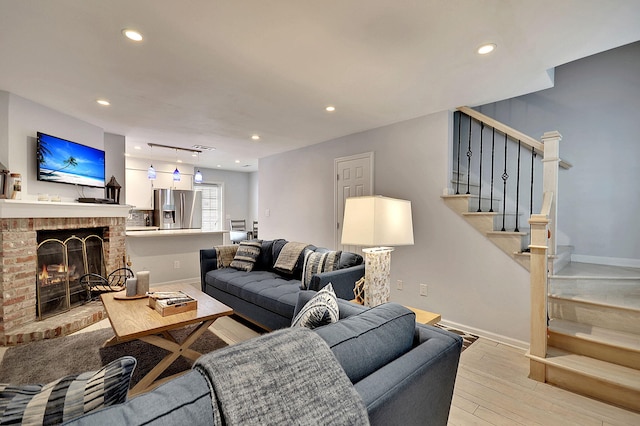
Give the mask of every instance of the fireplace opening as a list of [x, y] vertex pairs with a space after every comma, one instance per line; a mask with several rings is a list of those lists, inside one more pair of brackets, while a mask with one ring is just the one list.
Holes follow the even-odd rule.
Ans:
[[37, 240], [38, 244], [37, 253], [36, 292], [37, 318], [40, 320], [56, 314], [68, 311], [73, 307], [86, 302], [89, 298], [88, 291], [79, 280], [82, 275], [89, 273], [104, 275], [106, 270], [104, 247], [104, 238], [106, 227], [68, 230], [42, 231], [37, 231]]

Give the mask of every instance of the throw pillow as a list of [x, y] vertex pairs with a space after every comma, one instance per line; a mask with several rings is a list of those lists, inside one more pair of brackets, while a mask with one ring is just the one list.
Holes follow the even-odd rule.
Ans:
[[131, 375], [136, 365], [136, 358], [125, 356], [111, 362], [100, 370], [65, 377], [45, 385], [16, 386], [0, 384], [0, 424], [56, 424], [73, 419], [87, 413], [103, 407], [126, 402]]
[[310, 288], [311, 279], [314, 274], [336, 270], [337, 271], [342, 251], [315, 252], [307, 251], [304, 260], [301, 284], [301, 289], [305, 290]]
[[311, 299], [303, 307], [292, 321], [292, 327], [300, 326], [312, 329], [324, 325], [337, 322], [339, 318], [339, 310], [336, 296], [331, 283], [329, 283], [323, 288]]
[[229, 267], [234, 258], [236, 254], [238, 249], [238, 245], [233, 245], [219, 246], [215, 246], [214, 248], [216, 252], [216, 258], [217, 262], [216, 269], [220, 269], [224, 268]]
[[252, 270], [261, 250], [262, 244], [262, 240], [249, 240], [247, 241], [242, 241], [239, 246], [233, 261], [231, 262], [230, 266], [235, 269], [247, 271], [248, 272]]

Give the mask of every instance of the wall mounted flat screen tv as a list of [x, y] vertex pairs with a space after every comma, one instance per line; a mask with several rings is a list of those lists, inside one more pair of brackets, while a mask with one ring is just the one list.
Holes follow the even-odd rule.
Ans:
[[101, 150], [39, 132], [37, 132], [37, 180], [43, 181], [72, 184], [100, 188], [105, 188], [105, 152]]

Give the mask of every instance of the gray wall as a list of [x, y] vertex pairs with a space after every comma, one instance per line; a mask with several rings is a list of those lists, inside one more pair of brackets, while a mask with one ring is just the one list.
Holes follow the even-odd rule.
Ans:
[[[464, 326], [488, 336], [502, 336], [516, 345], [529, 339], [529, 274], [446, 206], [440, 197], [450, 180], [452, 115], [449, 111], [431, 115], [352, 135], [282, 154], [259, 159], [259, 218], [261, 239], [284, 238], [330, 248], [334, 247], [334, 159], [371, 151], [375, 152], [374, 194], [412, 200], [415, 246], [396, 247], [392, 255], [391, 277], [393, 301], [440, 313], [446, 321]], [[428, 297], [419, 296], [419, 283], [428, 284]], [[395, 282], [403, 279], [404, 290], [396, 290]]]
[[545, 131], [558, 130], [563, 136], [560, 147], [561, 157], [575, 165], [570, 171], [562, 170], [560, 176], [558, 225], [562, 242], [574, 245], [577, 260], [620, 263], [640, 266], [640, 223], [637, 218], [640, 207], [638, 184], [640, 180], [640, 119], [640, 41], [558, 67], [555, 73], [555, 87], [531, 94], [479, 107], [479, 111], [538, 139]]

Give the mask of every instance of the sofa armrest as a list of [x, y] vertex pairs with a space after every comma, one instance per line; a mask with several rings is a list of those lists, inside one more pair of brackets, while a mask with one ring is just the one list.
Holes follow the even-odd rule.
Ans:
[[200, 249], [200, 261], [201, 283], [201, 291], [205, 292], [205, 277], [207, 272], [217, 269], [217, 257], [215, 249]]
[[369, 414], [371, 425], [399, 424], [408, 425], [446, 425], [450, 409], [459, 360], [462, 347], [462, 338], [452, 333], [429, 326], [416, 324], [416, 332], [419, 344], [411, 350], [363, 379], [354, 385], [361, 396]]
[[354, 299], [354, 288], [357, 281], [364, 276], [365, 268], [364, 264], [351, 267], [317, 274], [312, 276], [309, 289], [318, 291], [329, 283], [332, 283], [334, 291], [339, 298], [350, 300]]

